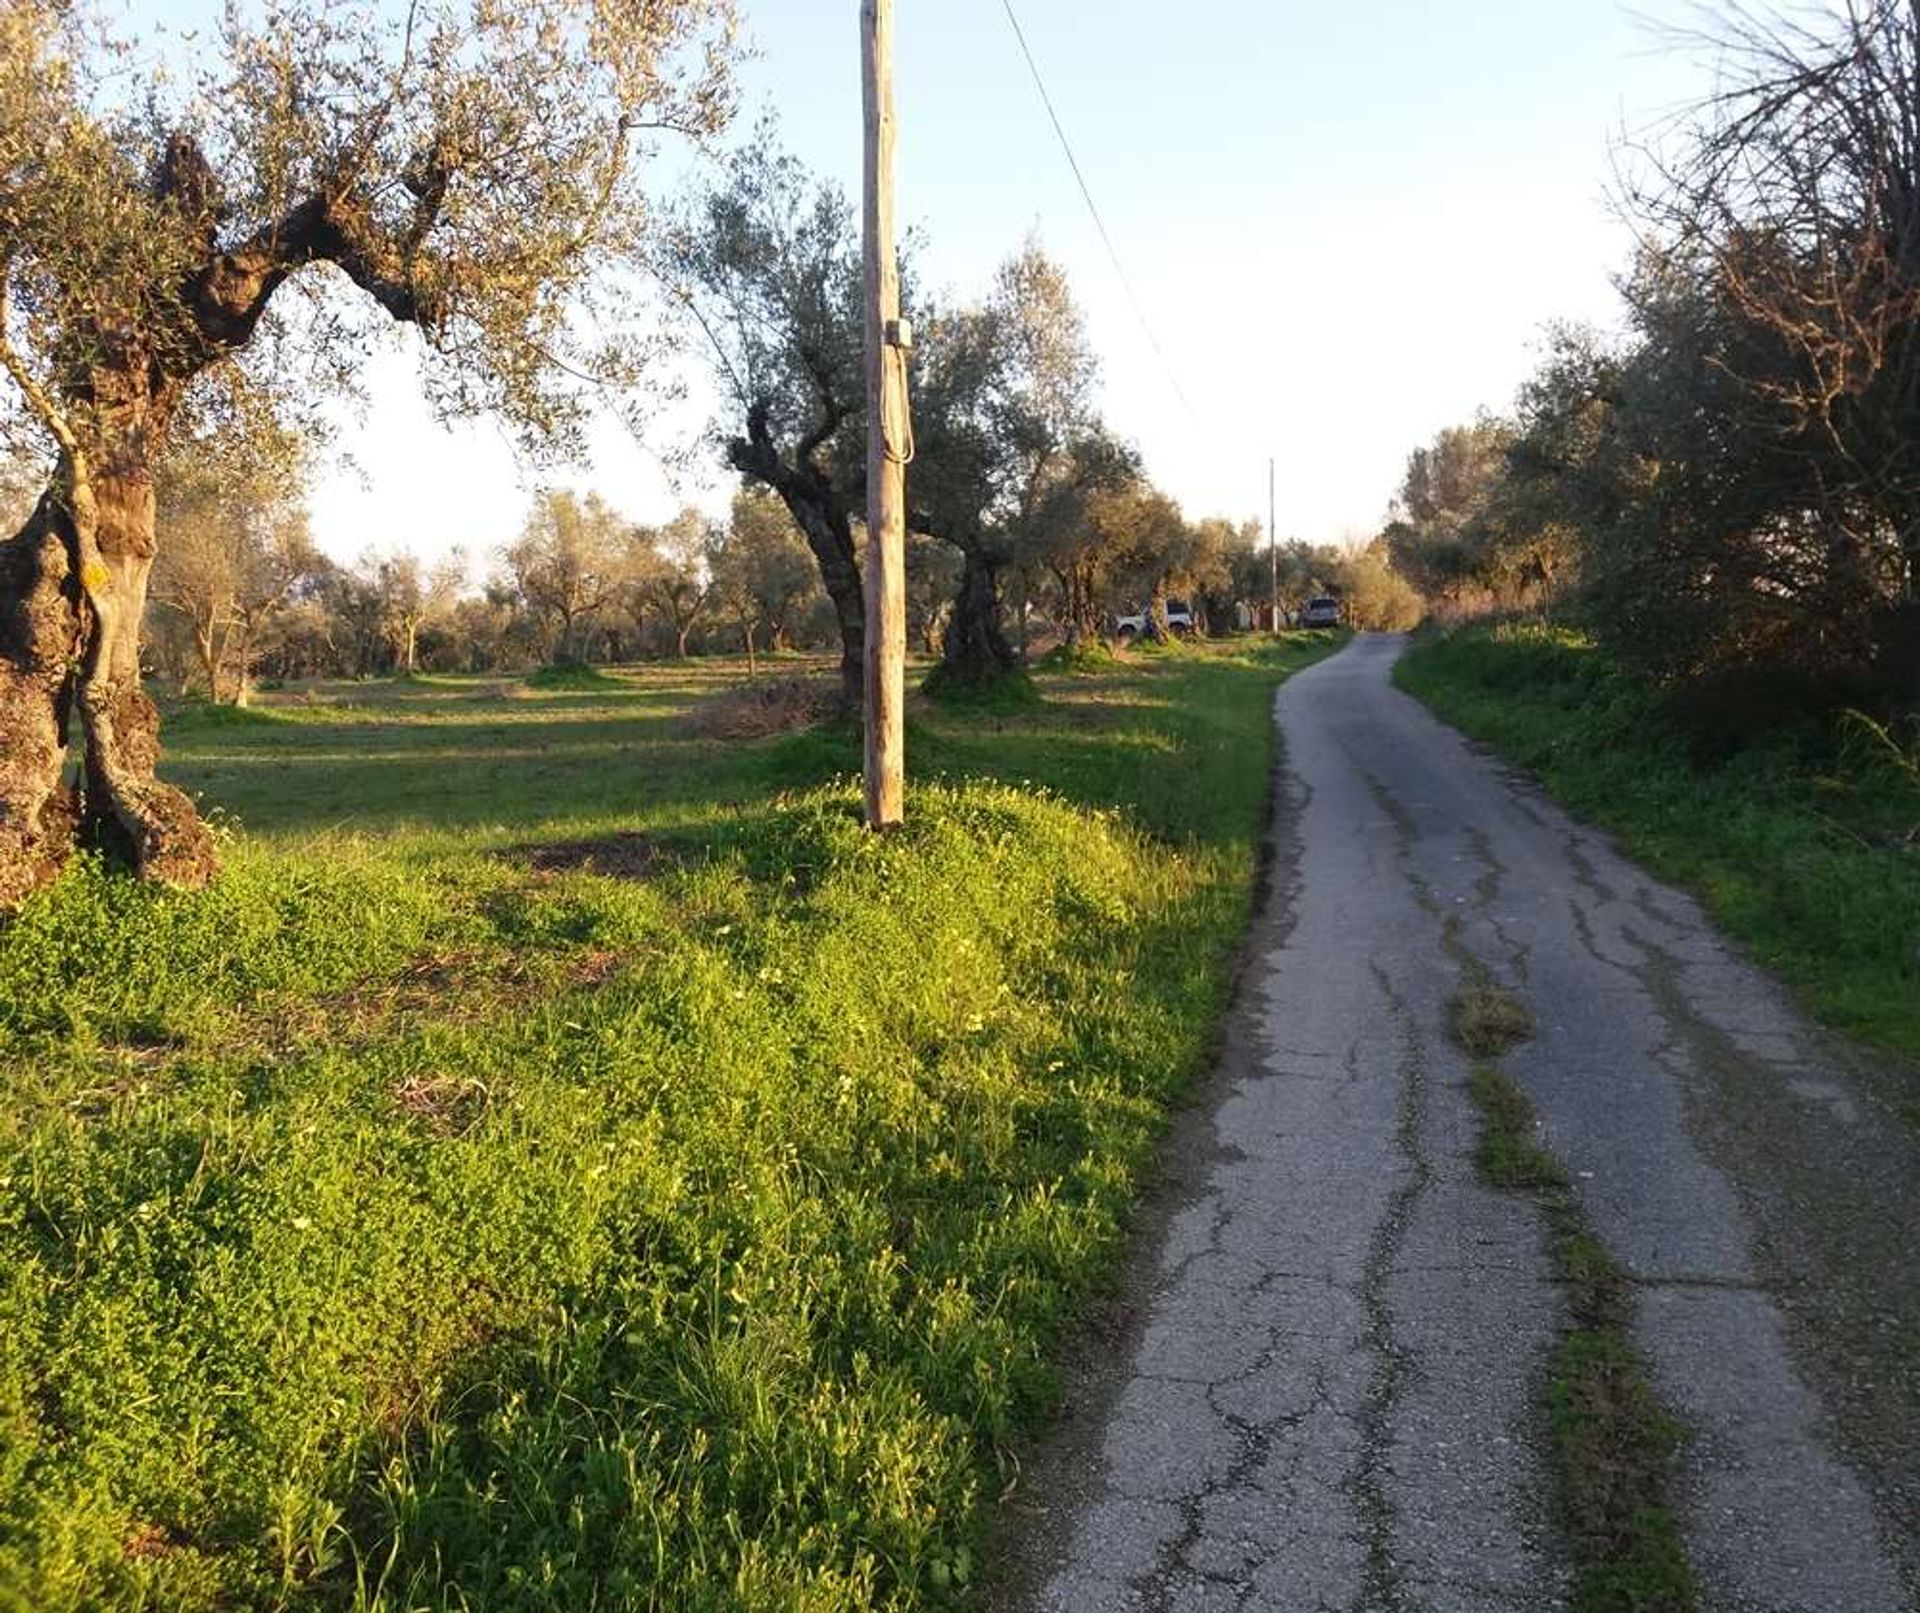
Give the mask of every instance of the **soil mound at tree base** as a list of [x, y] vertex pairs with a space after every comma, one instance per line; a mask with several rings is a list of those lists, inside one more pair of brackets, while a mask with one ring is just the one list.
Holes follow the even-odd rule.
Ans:
[[1020, 667], [976, 677], [957, 674], [950, 664], [943, 662], [932, 670], [921, 686], [923, 695], [939, 704], [976, 710], [999, 711], [1024, 710], [1043, 703], [1043, 697], [1026, 670]]

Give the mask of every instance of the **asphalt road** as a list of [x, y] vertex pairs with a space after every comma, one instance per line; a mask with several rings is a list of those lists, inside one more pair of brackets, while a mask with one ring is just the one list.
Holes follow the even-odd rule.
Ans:
[[995, 1603], [1064, 1613], [1548, 1609], [1567, 1605], [1567, 1562], [1551, 1521], [1540, 1428], [1544, 1360], [1563, 1315], [1537, 1206], [1479, 1185], [1470, 1162], [1478, 1122], [1463, 1088], [1466, 1064], [1444, 1035], [1445, 1009], [1469, 956], [1528, 1002], [1538, 1035], [1502, 1062], [1538, 1105], [1546, 1143], [1573, 1174], [1589, 1222], [1636, 1281], [1636, 1335], [1666, 1406], [1688, 1429], [1680, 1524], [1709, 1609], [1798, 1613], [1894, 1613], [1915, 1608], [1920, 1315], [1909, 1235], [1919, 1223], [1920, 1156], [1886, 1107], [1891, 1073], [1813, 1030], [1687, 899], [1654, 881], [1390, 686], [1399, 639], [1367, 636], [1283, 686], [1277, 708], [1285, 755], [1272, 884], [1215, 1081], [1169, 1142], [1167, 1184], [1124, 1302], [1071, 1378], [1066, 1428], [1032, 1457], [1009, 1524], [1011, 1565]]

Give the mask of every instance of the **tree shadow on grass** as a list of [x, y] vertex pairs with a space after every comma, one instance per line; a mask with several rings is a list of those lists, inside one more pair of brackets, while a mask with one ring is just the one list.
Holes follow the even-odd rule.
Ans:
[[[280, 726], [194, 734], [163, 766], [167, 779], [263, 835], [306, 834], [331, 827], [365, 831], [534, 825], [665, 814], [679, 819], [858, 771], [858, 732], [846, 723], [762, 741], [726, 742], [687, 737], [668, 726], [679, 703], [665, 702], [645, 719], [585, 712], [548, 725], [485, 720]], [[1145, 824], [1155, 832], [1185, 833], [1199, 815], [1179, 808], [1197, 781], [1183, 764], [1175, 717], [1128, 703], [1083, 702], [1043, 708], [1014, 721], [944, 718], [915, 730], [910, 765], [921, 776], [973, 777], [1044, 786], [1084, 806], [1104, 808], [1140, 800]]]

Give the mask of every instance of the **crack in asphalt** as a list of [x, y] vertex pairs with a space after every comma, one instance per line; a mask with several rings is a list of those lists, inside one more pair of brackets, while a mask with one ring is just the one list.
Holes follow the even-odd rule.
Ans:
[[[1728, 1025], [1703, 1009], [1699, 983], [1688, 981], [1693, 962], [1623, 924], [1620, 932], [1640, 954], [1628, 971], [1648, 997], [1667, 1032], [1655, 1055], [1676, 1074], [1692, 1129], [1711, 1140], [1718, 1153], [1751, 1162], [1738, 1190], [1760, 1273], [1749, 1281], [1671, 1277], [1635, 1280], [1647, 1287], [1746, 1291], [1778, 1305], [1803, 1369], [1823, 1392], [1851, 1455], [1879, 1478], [1883, 1536], [1904, 1573], [1912, 1606], [1920, 1610], [1920, 1287], [1904, 1233], [1920, 1212], [1919, 1151], [1891, 1115], [1869, 1130], [1860, 1119], [1874, 1100], [1870, 1089], [1855, 1087], [1860, 1103], [1847, 1097], [1845, 1066], [1819, 1072], [1818, 1037], [1801, 1031], [1784, 1052], [1770, 1051], [1750, 1035], [1738, 1045]], [[1700, 934], [1642, 900], [1633, 905], [1683, 942], [1699, 942]], [[1757, 1152], [1765, 1185], [1751, 1164]]]
[[1369, 968], [1394, 1020], [1401, 1026], [1400, 1093], [1393, 1142], [1404, 1164], [1405, 1177], [1395, 1188], [1370, 1242], [1360, 1293], [1366, 1323], [1364, 1339], [1373, 1359], [1372, 1374], [1360, 1419], [1361, 1453], [1350, 1487], [1366, 1540], [1366, 1578], [1350, 1613], [1390, 1613], [1399, 1606], [1402, 1578], [1394, 1543], [1394, 1510], [1386, 1490], [1387, 1447], [1391, 1437], [1390, 1418], [1416, 1365], [1399, 1347], [1385, 1291], [1408, 1225], [1431, 1178], [1431, 1167], [1420, 1145], [1425, 1101], [1424, 1057], [1418, 1029], [1391, 977], [1377, 958], [1369, 958]]
[[[1564, 853], [1579, 885], [1601, 902], [1610, 903], [1617, 901], [1618, 897], [1614, 889], [1602, 880], [1594, 863], [1586, 855], [1579, 831], [1568, 830], [1562, 838]], [[1546, 820], [1530, 812], [1534, 821], [1544, 827]]]
[[1431, 883], [1416, 865], [1413, 853], [1419, 827], [1405, 807], [1388, 789], [1383, 782], [1356, 759], [1349, 757], [1350, 761], [1374, 800], [1388, 820], [1394, 833], [1394, 851], [1401, 870], [1419, 906], [1430, 916], [1446, 918], [1450, 922]]
[[1577, 895], [1568, 895], [1567, 906], [1571, 925], [1580, 946], [1594, 962], [1608, 969], [1632, 976], [1632, 966], [1605, 954], [1601, 949], [1591, 916]]
[[1482, 864], [1482, 873], [1474, 880], [1472, 889], [1476, 908], [1484, 919], [1505, 954], [1509, 971], [1517, 986], [1524, 988], [1528, 981], [1531, 943], [1519, 940], [1510, 933], [1505, 919], [1494, 908], [1502, 893], [1502, 882], [1510, 872], [1497, 854], [1491, 837], [1479, 825], [1467, 824], [1464, 830], [1476, 856]]

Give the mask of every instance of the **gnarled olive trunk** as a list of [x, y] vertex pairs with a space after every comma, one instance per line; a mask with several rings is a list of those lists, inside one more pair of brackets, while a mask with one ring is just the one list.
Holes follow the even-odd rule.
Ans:
[[832, 603], [842, 644], [840, 671], [843, 699], [849, 710], [858, 710], [864, 701], [865, 600], [863, 583], [856, 557], [850, 522], [819, 521], [817, 534], [813, 523], [802, 521], [803, 530], [821, 572], [823, 585]]
[[941, 681], [969, 687], [984, 686], [1016, 670], [1019, 663], [1002, 630], [999, 568], [990, 558], [971, 548], [964, 552], [962, 575], [944, 640]]
[[727, 446], [729, 462], [743, 475], [771, 489], [782, 500], [805, 539], [833, 607], [842, 645], [840, 668], [842, 700], [850, 712], [861, 709], [864, 694], [865, 599], [852, 526], [851, 494], [814, 461], [814, 455], [843, 416], [833, 411], [787, 456], [776, 444], [769, 428], [770, 405], [763, 400], [748, 410], [746, 435], [731, 440]]
[[[0, 910], [10, 908], [60, 871], [76, 830], [145, 877], [187, 887], [203, 885], [216, 869], [212, 839], [186, 795], [154, 776], [159, 756], [157, 710], [141, 688], [139, 659], [141, 626], [155, 545], [153, 488], [144, 465], [124, 462], [90, 471], [66, 457], [25, 528], [0, 549], [0, 730], [8, 739], [0, 772]], [[77, 804], [65, 783], [71, 717], [78, 715], [84, 758], [82, 791]]]
[[1163, 644], [1171, 637], [1168, 619], [1167, 592], [1167, 582], [1163, 576], [1154, 580], [1149, 601], [1144, 613], [1146, 634], [1153, 642]]
[[205, 884], [215, 870], [212, 838], [186, 795], [154, 776], [160, 755], [158, 711], [141, 687], [140, 638], [155, 547], [154, 493], [150, 477], [142, 470], [93, 477], [98, 514], [97, 555], [86, 556], [84, 532], [79, 537], [83, 591], [91, 617], [87, 647], [77, 674], [77, 705], [85, 740], [84, 828], [93, 842], [125, 856], [142, 876], [192, 888]]
[[1052, 568], [1061, 589], [1066, 647], [1074, 649], [1101, 641], [1103, 624], [1090, 566], [1074, 562]]
[[77, 568], [54, 520], [50, 496], [44, 496], [21, 531], [0, 546], [0, 739], [0, 910], [10, 909], [57, 874], [72, 846], [77, 820], [77, 803], [65, 782], [66, 736], [73, 689], [71, 668], [81, 640]]

